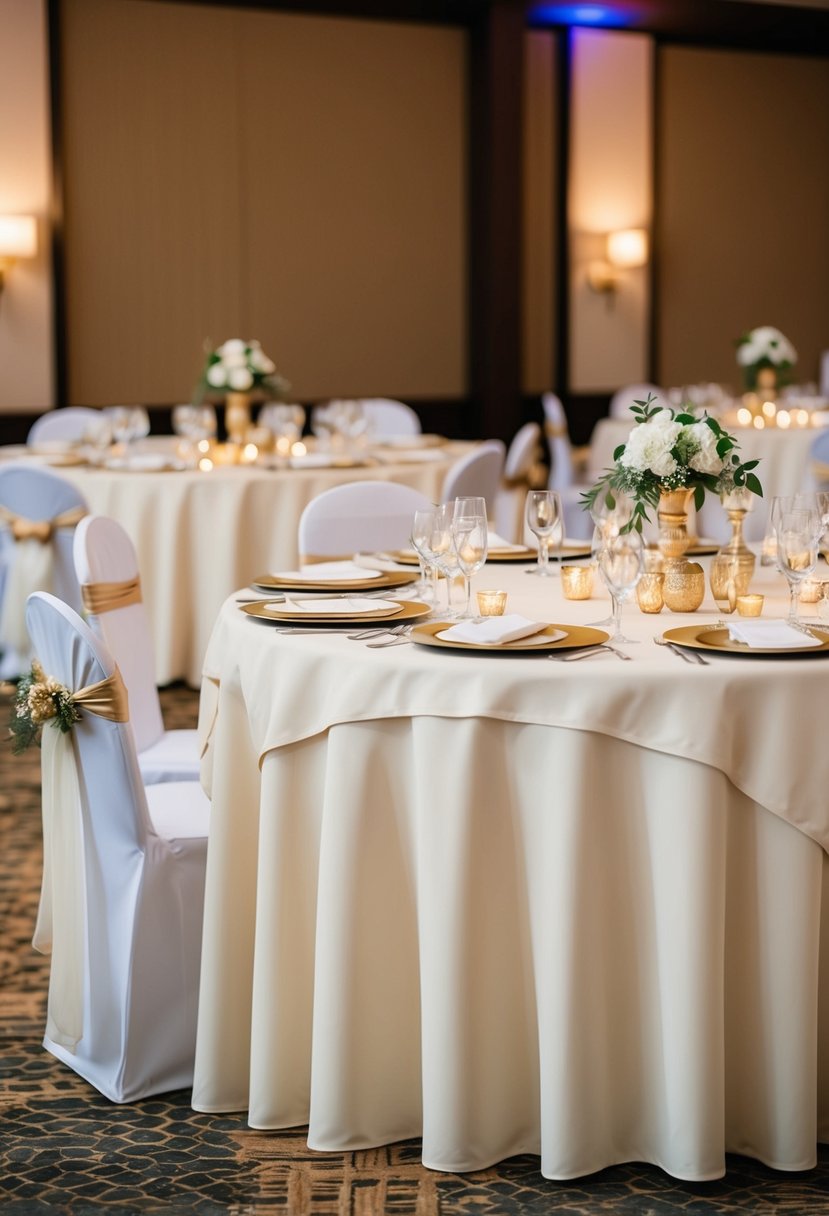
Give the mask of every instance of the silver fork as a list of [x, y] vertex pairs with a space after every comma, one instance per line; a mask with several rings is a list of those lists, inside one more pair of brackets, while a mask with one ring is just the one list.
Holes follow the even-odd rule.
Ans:
[[656, 635], [653, 639], [655, 644], [669, 648], [675, 655], [691, 665], [709, 665], [709, 661], [696, 651], [687, 652], [661, 636]]
[[400, 626], [393, 630], [387, 631], [392, 635], [388, 640], [380, 641], [371, 641], [367, 643], [367, 648], [385, 648], [391, 646], [406, 644], [410, 641], [410, 633], [413, 625], [406, 625]]

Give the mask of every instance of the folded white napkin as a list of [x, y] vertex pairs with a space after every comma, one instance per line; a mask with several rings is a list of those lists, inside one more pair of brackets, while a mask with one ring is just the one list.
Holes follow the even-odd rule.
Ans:
[[496, 617], [490, 617], [479, 620], [462, 621], [437, 635], [443, 640], [464, 642], [482, 645], [498, 645], [534, 635], [546, 627], [545, 623], [530, 620], [517, 613]]
[[752, 648], [799, 648], [822, 645], [821, 640], [805, 633], [781, 620], [762, 621], [758, 620], [744, 620], [729, 623], [729, 636], [731, 640], [743, 643]]
[[523, 551], [526, 546], [510, 542], [492, 530], [488, 530], [488, 547], [489, 551], [497, 550], [500, 551]]
[[281, 571], [274, 573], [273, 577], [285, 581], [304, 582], [335, 581], [348, 581], [370, 579], [379, 577], [381, 573], [380, 569], [370, 570], [349, 560], [329, 562], [321, 562], [304, 567], [300, 570]]
[[284, 602], [268, 604], [269, 608], [281, 611], [300, 612], [315, 614], [352, 614], [375, 613], [381, 611], [390, 616], [402, 611], [403, 605], [390, 600], [353, 596], [338, 596], [336, 597], [318, 597], [311, 599], [292, 600], [287, 597]]
[[353, 556], [353, 564], [358, 567], [364, 572], [406, 573], [412, 576], [413, 570], [411, 565], [396, 562], [390, 559], [373, 554], [362, 554], [358, 553]]

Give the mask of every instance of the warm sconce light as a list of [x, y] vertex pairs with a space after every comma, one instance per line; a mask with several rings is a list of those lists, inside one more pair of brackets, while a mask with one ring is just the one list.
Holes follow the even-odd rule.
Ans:
[[591, 288], [598, 293], [612, 296], [618, 288], [621, 280], [620, 270], [637, 268], [646, 265], [648, 258], [648, 245], [647, 232], [643, 229], [626, 229], [609, 233], [606, 242], [606, 260], [590, 262], [587, 269], [588, 282]]
[[0, 215], [0, 291], [2, 291], [5, 273], [19, 258], [33, 258], [37, 252], [37, 230], [35, 217], [29, 216]]

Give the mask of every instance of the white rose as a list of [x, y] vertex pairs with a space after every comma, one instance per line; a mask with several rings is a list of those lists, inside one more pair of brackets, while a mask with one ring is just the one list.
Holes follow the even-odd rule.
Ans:
[[721, 472], [723, 465], [723, 461], [716, 451], [717, 437], [711, 428], [704, 422], [699, 422], [685, 427], [685, 435], [689, 437], [697, 449], [689, 459], [689, 464], [692, 469], [702, 473], [717, 474]]
[[239, 368], [247, 366], [247, 361], [244, 349], [240, 352], [235, 351], [225, 352], [222, 356], [222, 362], [227, 369]]
[[220, 362], [211, 365], [208, 369], [206, 374], [206, 378], [209, 384], [216, 388], [221, 388], [225, 386], [226, 382], [226, 370], [223, 364]]
[[251, 373], [247, 367], [239, 367], [230, 369], [228, 376], [228, 384], [230, 388], [236, 391], [245, 391], [251, 388], [253, 384], [253, 378]]
[[275, 365], [260, 349], [252, 349], [250, 357], [250, 364], [254, 369], [267, 375], [269, 375], [276, 370]]
[[661, 411], [653, 419], [634, 428], [630, 435], [620, 462], [623, 465], [641, 472], [651, 471], [657, 476], [664, 477], [676, 470], [676, 461], [670, 453], [682, 429], [681, 425], [675, 422], [667, 411]]
[[245, 352], [245, 344], [243, 340], [239, 339], [232, 339], [226, 341], [223, 345], [218, 348], [216, 352], [222, 358], [229, 354], [236, 354], [241, 353], [243, 356]]

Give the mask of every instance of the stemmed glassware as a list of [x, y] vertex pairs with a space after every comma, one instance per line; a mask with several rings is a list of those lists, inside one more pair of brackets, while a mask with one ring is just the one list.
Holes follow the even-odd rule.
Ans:
[[558, 545], [563, 539], [563, 513], [560, 495], [557, 491], [543, 490], [530, 490], [527, 495], [525, 507], [525, 518], [527, 526], [538, 540], [538, 561], [534, 573], [545, 578], [558, 572], [549, 566], [549, 552], [551, 544]]
[[124, 444], [125, 453], [129, 454], [129, 447], [132, 441], [146, 437], [150, 432], [150, 422], [147, 410], [141, 406], [118, 406], [108, 408], [104, 411], [111, 424], [113, 440]]
[[188, 463], [195, 465], [199, 460], [198, 444], [215, 436], [217, 432], [217, 420], [215, 408], [208, 404], [184, 404], [175, 406], [172, 412], [173, 431], [185, 441], [184, 457]]
[[462, 614], [463, 620], [476, 616], [471, 611], [471, 577], [480, 570], [487, 558], [488, 542], [486, 503], [484, 497], [456, 497], [454, 504], [452, 527], [453, 543], [459, 568], [464, 578], [466, 597], [464, 610]]
[[[418, 593], [426, 600], [436, 605], [438, 600], [438, 587], [439, 569], [435, 552], [432, 546], [436, 523], [435, 517], [436, 507], [417, 509], [414, 513], [410, 537], [411, 543], [419, 559], [421, 577], [417, 587]], [[431, 572], [431, 582], [427, 576]]]
[[643, 570], [643, 546], [641, 537], [637, 531], [605, 535], [597, 556], [599, 570], [611, 596], [613, 607], [613, 631], [610, 641], [629, 644], [637, 640], [625, 636], [621, 629], [621, 605], [634, 589], [639, 581]]
[[800, 582], [814, 571], [817, 560], [817, 538], [814, 511], [787, 511], [781, 515], [777, 530], [777, 565], [788, 580], [790, 593], [790, 605], [788, 623], [796, 627], [800, 627], [798, 611]]
[[447, 593], [447, 619], [456, 619], [458, 614], [452, 603], [452, 585], [460, 570], [457, 553], [454, 545], [453, 534], [454, 502], [448, 502], [435, 507], [432, 548], [437, 566], [444, 575]]

